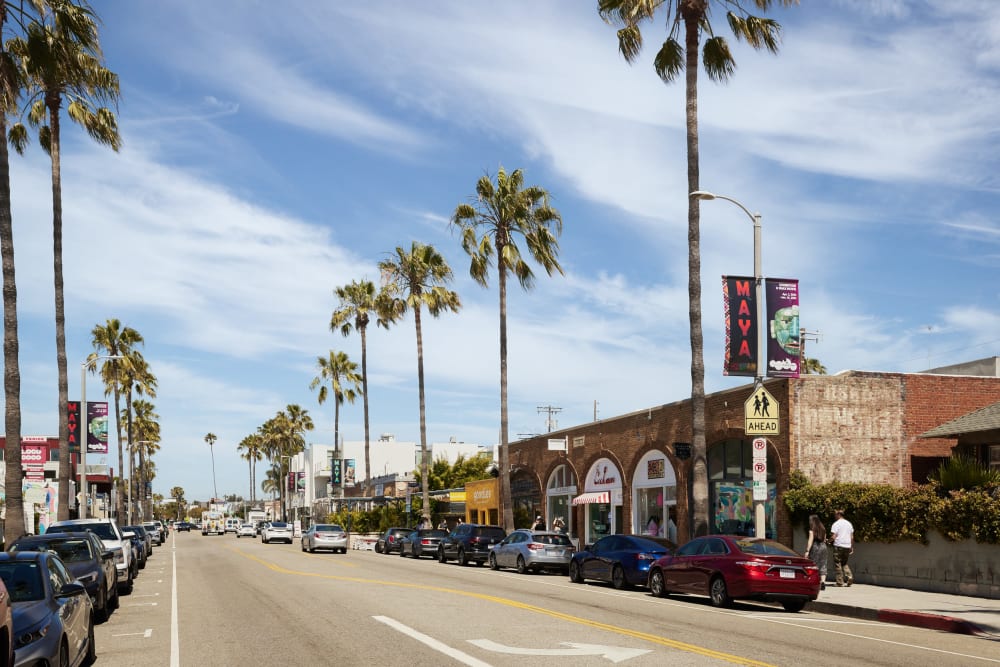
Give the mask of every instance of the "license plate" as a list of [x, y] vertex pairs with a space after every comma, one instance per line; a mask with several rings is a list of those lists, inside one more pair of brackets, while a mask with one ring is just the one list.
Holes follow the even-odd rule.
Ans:
[[790, 569], [780, 569], [780, 578], [790, 578], [795, 579], [795, 571]]

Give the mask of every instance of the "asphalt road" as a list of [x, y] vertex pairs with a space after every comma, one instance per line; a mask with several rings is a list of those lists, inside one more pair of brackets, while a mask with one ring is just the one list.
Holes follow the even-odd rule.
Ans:
[[487, 567], [463, 566], [357, 551], [340, 554], [305, 554], [297, 544], [270, 544], [231, 535], [205, 536], [195, 533], [175, 533], [155, 554], [112, 619], [97, 627], [98, 667], [171, 666], [222, 666], [268, 664], [420, 666], [427, 665], [701, 665], [724, 664], [769, 665], [1000, 665], [1000, 645], [993, 640], [811, 613], [790, 614], [774, 606], [741, 603], [728, 610], [713, 609], [705, 599], [689, 597], [653, 598], [643, 589], [622, 592], [597, 583], [577, 585], [558, 574], [519, 575], [511, 571], [493, 572]]

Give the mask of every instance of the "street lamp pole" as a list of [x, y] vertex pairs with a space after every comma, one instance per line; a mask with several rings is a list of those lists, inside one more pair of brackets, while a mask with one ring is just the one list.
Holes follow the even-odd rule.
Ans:
[[[753, 213], [739, 201], [730, 197], [706, 191], [699, 190], [690, 193], [690, 197], [705, 201], [719, 199], [727, 201], [735, 205], [748, 215], [753, 224], [753, 254], [755, 289], [755, 293], [757, 305], [757, 358], [755, 380], [755, 391], [763, 386], [764, 368], [766, 363], [765, 340], [764, 332], [765, 326], [764, 304], [762, 294], [763, 284], [761, 246], [761, 214]], [[755, 532], [757, 537], [765, 537], [765, 510], [763, 502], [754, 500]]]
[[81, 430], [80, 449], [80, 473], [82, 494], [79, 515], [81, 519], [87, 518], [87, 503], [89, 496], [89, 491], [87, 483], [86, 458], [88, 444], [89, 428], [87, 421], [86, 380], [86, 373], [89, 366], [102, 359], [122, 359], [123, 355], [102, 355], [85, 360], [81, 365], [81, 384], [80, 421], [83, 426]]

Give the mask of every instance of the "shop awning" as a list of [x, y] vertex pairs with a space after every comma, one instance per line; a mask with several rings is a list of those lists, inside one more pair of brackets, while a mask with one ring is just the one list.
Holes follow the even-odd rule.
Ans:
[[572, 502], [573, 505], [580, 505], [594, 503], [608, 504], [610, 501], [610, 492], [605, 491], [603, 492], [596, 492], [584, 493], [574, 498]]

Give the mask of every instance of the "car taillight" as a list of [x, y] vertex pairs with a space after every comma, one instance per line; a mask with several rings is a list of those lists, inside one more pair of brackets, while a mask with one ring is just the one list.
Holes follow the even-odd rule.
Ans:
[[538, 543], [528, 543], [527, 547], [528, 549], [533, 551], [544, 550], [545, 546], [545, 545]]
[[758, 561], [737, 561], [735, 564], [753, 573], [765, 574], [770, 570], [772, 566], [770, 563]]

